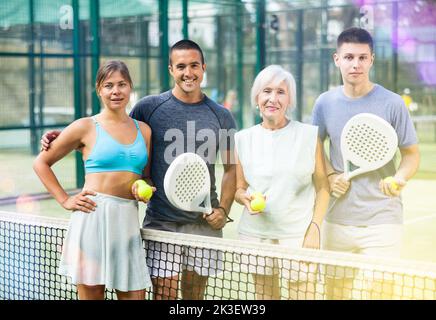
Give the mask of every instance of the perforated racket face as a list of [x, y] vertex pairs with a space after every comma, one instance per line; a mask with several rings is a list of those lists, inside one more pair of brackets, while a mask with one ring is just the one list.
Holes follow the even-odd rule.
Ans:
[[180, 202], [187, 204], [191, 203], [204, 188], [207, 182], [206, 178], [208, 175], [207, 166], [206, 168], [199, 162], [192, 162], [186, 164], [181, 171], [177, 176], [175, 180], [175, 190], [174, 194]]
[[176, 158], [170, 165], [165, 175], [164, 184], [165, 194], [172, 205], [180, 209], [185, 211], [209, 213], [212, 212], [210, 200], [210, 178], [207, 166], [203, 159], [194, 153], [184, 153]]
[[[366, 113], [361, 113], [350, 119], [346, 124], [341, 135], [341, 149], [344, 160], [344, 169], [349, 178], [362, 173], [378, 169], [392, 159], [395, 154], [398, 143], [398, 139], [395, 131], [390, 124], [383, 119], [375, 115]], [[349, 161], [359, 168], [352, 172], [347, 173], [348, 165]]]

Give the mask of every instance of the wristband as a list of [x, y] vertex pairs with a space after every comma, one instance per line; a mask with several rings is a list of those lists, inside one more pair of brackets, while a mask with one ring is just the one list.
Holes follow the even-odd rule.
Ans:
[[329, 177], [334, 174], [337, 174], [337, 172], [333, 171], [335, 172], [332, 172], [328, 174], [327, 173], [327, 177]]

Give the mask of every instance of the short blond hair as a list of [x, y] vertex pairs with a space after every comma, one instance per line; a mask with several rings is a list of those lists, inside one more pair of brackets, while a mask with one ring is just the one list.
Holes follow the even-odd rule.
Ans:
[[292, 74], [284, 69], [279, 65], [270, 65], [263, 69], [256, 77], [252, 86], [251, 91], [251, 103], [254, 108], [257, 104], [257, 98], [259, 94], [265, 87], [271, 83], [277, 85], [284, 81], [286, 83], [290, 97], [290, 104], [286, 111], [286, 118], [290, 120], [291, 118], [291, 114], [297, 103], [296, 98], [296, 85], [295, 80]]

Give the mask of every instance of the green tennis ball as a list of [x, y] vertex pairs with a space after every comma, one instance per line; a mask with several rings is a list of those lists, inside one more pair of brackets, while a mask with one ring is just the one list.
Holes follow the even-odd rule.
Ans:
[[264, 210], [266, 206], [266, 204], [265, 200], [263, 196], [257, 196], [250, 202], [250, 206], [253, 211], [258, 211], [260, 212]]
[[145, 181], [140, 179], [140, 180], [135, 181], [136, 186], [137, 188], [137, 192], [138, 196], [144, 199], [148, 200], [152, 197], [153, 193], [152, 187], [145, 182]]
[[399, 187], [395, 179], [391, 176], [387, 177], [384, 180], [385, 183], [390, 184], [390, 187], [394, 190], [399, 190]]

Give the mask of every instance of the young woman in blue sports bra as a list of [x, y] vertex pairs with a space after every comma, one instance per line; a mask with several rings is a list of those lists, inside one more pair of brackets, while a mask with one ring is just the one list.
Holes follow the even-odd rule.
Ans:
[[[126, 110], [132, 87], [132, 82], [126, 65], [120, 61], [108, 61], [98, 71], [96, 82], [96, 90], [104, 107], [100, 113], [95, 116], [78, 119], [68, 126], [51, 145], [49, 150], [41, 152], [34, 162], [34, 169], [47, 189], [64, 208], [72, 211], [68, 232], [64, 241], [59, 273], [69, 277], [78, 289], [79, 299], [104, 299], [105, 288], [116, 289], [118, 299], [145, 299], [145, 291], [151, 284], [142, 243], [138, 218], [138, 204], [131, 192], [132, 183], [139, 178], [149, 176], [149, 169], [151, 130], [147, 124], [134, 120], [127, 115]], [[84, 187], [80, 193], [70, 196], [63, 189], [51, 168], [53, 164], [60, 160], [74, 150], [81, 150], [86, 170]]]

